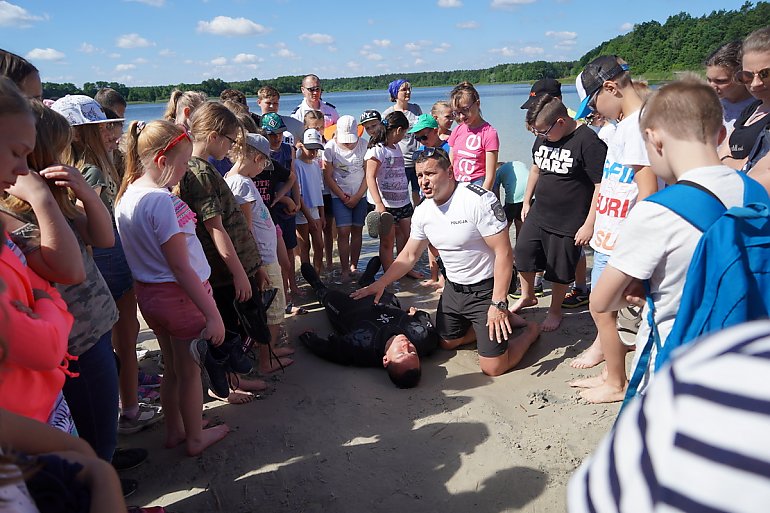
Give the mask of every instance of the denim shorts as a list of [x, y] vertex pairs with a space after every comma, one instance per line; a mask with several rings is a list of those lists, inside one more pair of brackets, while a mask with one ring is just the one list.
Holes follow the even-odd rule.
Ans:
[[98, 268], [106, 282], [114, 299], [117, 300], [133, 288], [133, 278], [125, 256], [121, 240], [116, 229], [114, 229], [115, 245], [110, 248], [93, 248], [93, 258]]
[[362, 198], [352, 209], [346, 206], [341, 199], [334, 197], [332, 199], [332, 206], [334, 218], [337, 226], [340, 227], [356, 226], [363, 227], [367, 213], [367, 204], [366, 200]]
[[591, 274], [591, 287], [595, 288], [598, 282], [599, 278], [606, 266], [610, 258], [610, 255], [594, 250], [593, 264]]

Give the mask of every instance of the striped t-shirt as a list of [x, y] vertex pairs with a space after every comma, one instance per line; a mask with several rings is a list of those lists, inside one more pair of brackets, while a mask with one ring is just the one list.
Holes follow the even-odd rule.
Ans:
[[629, 512], [640, 513], [656, 511], [717, 512], [770, 512], [770, 385], [770, 321], [757, 321], [729, 329], [685, 347], [677, 353], [671, 363], [657, 373], [646, 394], [629, 403], [620, 416], [614, 428], [603, 440], [591, 459], [585, 461], [570, 480], [568, 491], [569, 512]]

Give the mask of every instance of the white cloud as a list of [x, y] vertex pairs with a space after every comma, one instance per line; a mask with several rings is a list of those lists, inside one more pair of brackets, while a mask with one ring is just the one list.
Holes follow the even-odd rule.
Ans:
[[249, 69], [253, 69], [254, 70], [258, 68], [258, 65], [256, 64], [247, 64], [245, 67]]
[[159, 51], [158, 55], [162, 57], [174, 57], [176, 54], [173, 50], [169, 49], [163, 49]]
[[33, 15], [23, 8], [4, 0], [0, 1], [0, 26], [13, 26], [25, 28], [30, 26], [33, 22], [40, 21], [47, 18]]
[[136, 68], [136, 65], [132, 64], [119, 64], [115, 66], [115, 71], [119, 72], [128, 71]]
[[165, 4], [165, 0], [125, 0], [123, 1], [140, 3], [155, 7], [161, 7]]
[[459, 0], [438, 0], [437, 5], [442, 8], [457, 8], [462, 7], [463, 3]]
[[374, 45], [384, 48], [389, 47], [391, 44], [391, 40], [385, 39], [374, 39], [373, 42]]
[[50, 48], [40, 49], [42, 48], [35, 48], [26, 54], [25, 58], [33, 61], [36, 60], [44, 60], [57, 61], [61, 60], [65, 58], [65, 54], [60, 51]]
[[625, 22], [627, 23], [623, 23], [620, 27], [620, 31], [623, 32], [627, 32], [633, 29], [634, 28], [634, 24], [629, 22]]
[[431, 45], [432, 45], [432, 41], [426, 40], [418, 40], [420, 41], [409, 42], [404, 45], [404, 48], [414, 56], [416, 56], [417, 53], [422, 51]]
[[316, 33], [304, 33], [299, 36], [300, 41], [306, 41], [314, 45], [320, 45], [324, 44], [329, 45], [334, 43], [334, 37], [328, 34]]
[[351, 60], [346, 63], [346, 66], [351, 69], [359, 69], [360, 67], [360, 63], [356, 61]]
[[79, 50], [80, 52], [89, 54], [97, 52], [98, 50], [94, 45], [84, 42], [80, 45]]
[[492, 0], [491, 4], [491, 8], [496, 9], [512, 9], [518, 5], [534, 3], [537, 0]]
[[210, 62], [211, 65], [218, 66], [223, 66], [227, 64], [227, 59], [224, 57], [219, 57], [212, 59]]
[[108, 53], [108, 57], [112, 59], [117, 59], [121, 57], [121, 54], [114, 52], [109, 54]]
[[461, 22], [456, 24], [456, 28], [461, 29], [467, 30], [471, 30], [478, 29], [480, 25], [479, 24], [478, 22], [474, 21], [469, 21], [465, 22]]
[[520, 49], [521, 52], [527, 55], [533, 56], [536, 55], [540, 55], [544, 53], [544, 49], [541, 47], [526, 46]]
[[566, 40], [570, 39], [574, 39], [578, 36], [576, 32], [562, 31], [549, 31], [545, 32], [545, 37], [554, 37], [558, 39]]
[[141, 64], [139, 65], [146, 64], [149, 62], [147, 59], [143, 58], [137, 58], [132, 61], [136, 64]]
[[577, 33], [568, 31], [546, 31], [545, 36], [556, 40], [554, 48], [562, 50], [571, 50], [577, 43]]
[[217, 16], [210, 21], [199, 21], [197, 27], [198, 32], [208, 33], [216, 35], [229, 36], [246, 36], [259, 34], [263, 34], [269, 32], [268, 28], [251, 20], [242, 17], [236, 18], [225, 16]]
[[232, 59], [233, 63], [240, 64], [261, 62], [264, 60], [253, 54], [239, 53]]
[[414, 60], [414, 65], [420, 65], [425, 63], [425, 60], [421, 59], [422, 58], [418, 58]]
[[451, 45], [445, 42], [441, 44], [437, 47], [433, 48], [433, 52], [436, 53], [445, 53], [451, 46]]
[[517, 55], [517, 54], [516, 50], [507, 46], [500, 48], [494, 48], [490, 50], [490, 52], [499, 54], [506, 57], [512, 57]]
[[338, 48], [334, 46], [328, 46], [327, 49], [328, 52], [334, 53], [338, 51]]
[[121, 48], [127, 48], [125, 49], [136, 48], [140, 48], [145, 47], [154, 46], [154, 43], [142, 37], [136, 33], [130, 33], [118, 37], [116, 41], [116, 45]]
[[383, 56], [377, 53], [372, 52], [372, 53], [367, 54], [366, 57], [368, 60], [375, 61], [379, 61], [383, 60]]
[[282, 58], [293, 59], [297, 58], [297, 55], [293, 52], [287, 48], [280, 48], [276, 53], [275, 55]]

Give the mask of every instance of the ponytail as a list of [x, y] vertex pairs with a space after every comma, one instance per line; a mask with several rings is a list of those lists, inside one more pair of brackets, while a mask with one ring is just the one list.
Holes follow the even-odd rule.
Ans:
[[179, 116], [181, 110], [188, 107], [193, 110], [208, 100], [204, 93], [197, 91], [182, 91], [178, 89], [174, 89], [171, 94], [170, 98], [163, 116], [164, 119], [172, 122], [176, 121]]

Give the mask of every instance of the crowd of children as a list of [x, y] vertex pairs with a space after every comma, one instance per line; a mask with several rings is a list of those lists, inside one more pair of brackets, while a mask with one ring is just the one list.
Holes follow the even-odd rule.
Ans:
[[[119, 454], [116, 438], [164, 420], [166, 447], [183, 445], [188, 455], [197, 455], [229, 434], [227, 425], [207, 426], [203, 420], [201, 372], [214, 351], [227, 352], [232, 372], [222, 389], [211, 375], [211, 395], [231, 403], [246, 403], [267, 386], [236, 361], [255, 341], [244, 325], [243, 304], [255, 305], [270, 336], [257, 342], [258, 370], [263, 375], [291, 365], [294, 351], [286, 336], [285, 316], [306, 312], [295, 304], [302, 294], [296, 277], [297, 258], [320, 273], [332, 271], [335, 239], [343, 282], [359, 273], [364, 225], [379, 242], [379, 260], [386, 271], [409, 239], [411, 218], [421, 199], [419, 178], [412, 164], [415, 153], [426, 148], [447, 148], [456, 181], [505, 192], [505, 220], [516, 227], [515, 261], [521, 285], [513, 313], [537, 304], [538, 272], [551, 284], [552, 302], [541, 329], [558, 330], [564, 306], [586, 304], [585, 249], [593, 254], [590, 311], [597, 328], [596, 339], [573, 366], [586, 369], [607, 361], [600, 375], [572, 382], [588, 402], [621, 401], [627, 388], [626, 353], [656, 341], [663, 346], [677, 316], [689, 265], [702, 232], [665, 206], [645, 199], [679, 181], [707, 191], [727, 208], [744, 205], [744, 181], [737, 168], [769, 187], [760, 141], [770, 119], [770, 27], [721, 48], [706, 60], [708, 84], [691, 77], [650, 91], [631, 78], [631, 66], [618, 56], [601, 56], [588, 63], [576, 81], [582, 103], [573, 115], [549, 82], [537, 82], [527, 103], [526, 124], [535, 137], [530, 171], [519, 161], [498, 166], [499, 136], [483, 118], [478, 90], [464, 81], [426, 114], [410, 101], [411, 85], [404, 79], [390, 83], [392, 109], [341, 116], [323, 100], [319, 78], [309, 74], [302, 83], [305, 99], [291, 117], [278, 115], [279, 91], [267, 86], [258, 91], [259, 113], [250, 113], [244, 94], [228, 89], [217, 102], [196, 91], [174, 91], [163, 120], [131, 122], [123, 134], [124, 100], [113, 90], [100, 91], [96, 99], [74, 94], [43, 105], [39, 72], [26, 60], [2, 50], [0, 86], [0, 215], [4, 241], [0, 255], [3, 331], [0, 413], [12, 427], [28, 418], [82, 438], [90, 447], [61, 442], [59, 448], [80, 451], [85, 462], [127, 460], [130, 467], [147, 453]], [[156, 335], [163, 357], [163, 378], [139, 372], [135, 351], [139, 313]], [[30, 453], [50, 452], [60, 435], [38, 443], [9, 428], [0, 441]], [[638, 298], [647, 296], [654, 302], [653, 324]], [[97, 485], [109, 490], [117, 485], [109, 472]], [[161, 409], [149, 404], [159, 384]]]

